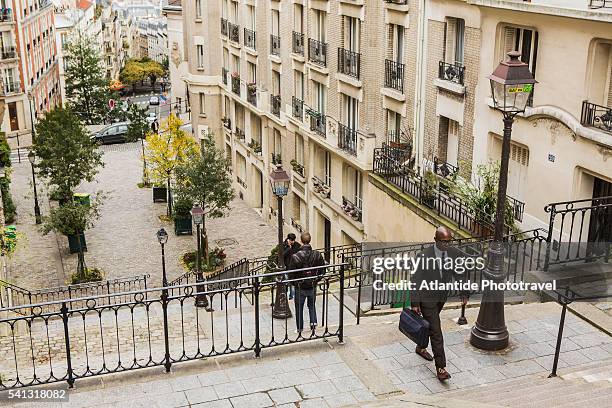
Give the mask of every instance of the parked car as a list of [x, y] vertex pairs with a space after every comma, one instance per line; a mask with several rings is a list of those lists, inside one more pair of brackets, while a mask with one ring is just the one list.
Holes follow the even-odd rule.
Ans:
[[99, 144], [104, 144], [125, 143], [128, 127], [129, 122], [119, 122], [108, 126], [97, 132], [92, 134], [91, 138], [96, 140]]
[[146, 119], [149, 125], [150, 125], [154, 122], [157, 121], [157, 116], [155, 112], [148, 112]]
[[156, 106], [160, 105], [160, 100], [158, 96], [151, 96], [149, 100], [149, 105], [152, 106]]

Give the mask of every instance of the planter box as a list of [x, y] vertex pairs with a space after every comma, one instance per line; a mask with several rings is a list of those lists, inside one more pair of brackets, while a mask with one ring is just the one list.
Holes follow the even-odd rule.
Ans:
[[155, 187], [154, 185], [153, 190], [153, 202], [167, 202], [167, 188], [165, 187]]
[[189, 217], [181, 218], [175, 218], [174, 220], [174, 224], [175, 234], [178, 235], [192, 235], [192, 219], [190, 215]]
[[[69, 235], [68, 237], [67, 235], [69, 245], [69, 249], [71, 254], [78, 253], [79, 251], [79, 240], [77, 235]], [[81, 244], [84, 252], [87, 252], [87, 247], [84, 233], [81, 233], [80, 236]]]

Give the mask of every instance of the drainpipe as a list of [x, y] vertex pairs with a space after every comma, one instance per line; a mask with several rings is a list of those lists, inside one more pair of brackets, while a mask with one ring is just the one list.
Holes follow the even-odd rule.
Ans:
[[426, 51], [427, 29], [426, 25], [427, 21], [427, 14], [426, 10], [427, 4], [427, 0], [420, 0], [419, 11], [419, 24], [417, 56], [416, 79], [417, 89], [416, 87], [415, 101], [414, 118], [416, 139], [415, 143], [416, 149], [415, 158], [416, 156], [416, 165], [419, 169], [422, 165], [424, 154], [424, 132], [425, 110], [425, 100], [426, 94], [425, 90], [426, 80]]

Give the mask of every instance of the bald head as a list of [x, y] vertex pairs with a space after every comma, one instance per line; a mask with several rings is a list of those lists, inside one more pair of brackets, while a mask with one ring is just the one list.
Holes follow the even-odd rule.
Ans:
[[452, 241], [453, 237], [451, 230], [444, 226], [440, 226], [442, 227], [437, 228], [435, 233], [435, 237], [434, 237], [436, 245], [440, 250], [445, 251], [447, 250], [450, 241]]
[[303, 244], [305, 245], [310, 243], [311, 241], [311, 234], [307, 232], [303, 232], [301, 235], [300, 239], [302, 243]]

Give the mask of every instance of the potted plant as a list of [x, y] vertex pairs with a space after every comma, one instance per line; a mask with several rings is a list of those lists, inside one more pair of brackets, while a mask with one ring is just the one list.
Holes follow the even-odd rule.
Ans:
[[422, 178], [421, 200], [423, 204], [433, 209], [435, 203], [437, 182], [438, 181], [436, 176], [431, 170], [426, 170]]
[[178, 198], [174, 204], [173, 210], [174, 229], [176, 235], [192, 235], [192, 217], [190, 211], [192, 208], [192, 203], [188, 200], [182, 198]]
[[293, 159], [290, 162], [291, 165], [294, 172], [298, 173], [299, 175], [303, 177], [304, 175], [304, 166], [297, 162], [297, 160]]
[[257, 90], [256, 83], [252, 82], [253, 83], [249, 83], [245, 86], [247, 86], [247, 91], [249, 95], [250, 96], [254, 96], [256, 93], [256, 88]]

